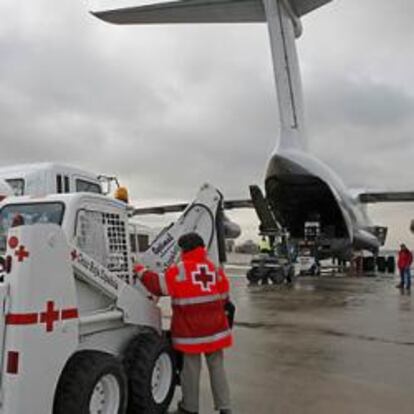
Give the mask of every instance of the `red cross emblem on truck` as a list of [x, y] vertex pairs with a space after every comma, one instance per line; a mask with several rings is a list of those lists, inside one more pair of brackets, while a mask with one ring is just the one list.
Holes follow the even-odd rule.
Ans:
[[73, 249], [71, 252], [71, 257], [72, 261], [74, 261], [78, 259], [79, 255], [77, 251], [75, 250], [77, 249]]
[[211, 286], [216, 284], [216, 273], [210, 271], [207, 265], [197, 265], [197, 271], [195, 271], [191, 273], [192, 277], [192, 280], [194, 284], [198, 284], [204, 292], [210, 292], [211, 290]]
[[47, 307], [45, 312], [40, 313], [40, 322], [46, 324], [46, 331], [48, 332], [52, 332], [54, 327], [54, 323], [59, 320], [59, 311], [54, 309], [54, 302], [52, 301], [48, 301], [47, 303]]
[[26, 249], [25, 246], [21, 245], [20, 245], [18, 249], [15, 252], [15, 256], [17, 256], [18, 260], [18, 262], [22, 262], [27, 258], [28, 258], [30, 254], [29, 253]]
[[28, 325], [45, 324], [46, 332], [53, 332], [56, 322], [74, 319], [79, 319], [79, 314], [78, 309], [74, 307], [72, 308], [67, 308], [59, 310], [55, 308], [55, 302], [51, 300], [46, 302], [46, 310], [39, 313], [35, 312], [27, 313], [12, 313], [6, 314], [6, 325]]

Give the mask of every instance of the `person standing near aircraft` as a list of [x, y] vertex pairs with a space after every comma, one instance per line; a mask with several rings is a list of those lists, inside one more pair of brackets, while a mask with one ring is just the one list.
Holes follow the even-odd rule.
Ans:
[[270, 243], [267, 237], [266, 236], [262, 236], [262, 238], [259, 244], [259, 247], [260, 253], [264, 253], [268, 254], [271, 252], [271, 248]]
[[402, 289], [405, 287], [409, 292], [411, 287], [411, 270], [410, 270], [413, 258], [411, 251], [407, 248], [405, 244], [400, 244], [400, 250], [398, 256], [398, 267], [400, 274], [400, 282], [396, 287]]
[[216, 269], [214, 264], [208, 258], [203, 239], [196, 233], [189, 233], [179, 237], [178, 244], [182, 251], [181, 260], [177, 265], [172, 265], [166, 270], [165, 275], [146, 270], [142, 264], [136, 264], [135, 271], [141, 281], [151, 293], [157, 296], [171, 296], [173, 312], [171, 326], [172, 342], [175, 349], [183, 354], [183, 369], [181, 374], [182, 399], [175, 414], [197, 414], [199, 410], [199, 396], [201, 365], [201, 355], [205, 355], [210, 376], [210, 380], [215, 407], [221, 414], [231, 414], [229, 387], [224, 367], [224, 360], [223, 349], [230, 347], [232, 343], [232, 334], [231, 329], [232, 315], [227, 315], [231, 306], [229, 299], [229, 283], [223, 269]]

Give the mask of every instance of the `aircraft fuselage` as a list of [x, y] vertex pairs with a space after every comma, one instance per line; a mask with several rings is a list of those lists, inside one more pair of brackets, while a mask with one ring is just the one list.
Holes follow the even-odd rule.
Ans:
[[279, 150], [272, 156], [268, 165], [265, 182], [266, 197], [271, 205], [277, 219], [289, 232], [293, 240], [303, 240], [305, 223], [311, 221], [318, 221], [321, 227], [320, 244], [320, 253], [322, 257], [336, 256], [349, 259], [352, 249], [364, 249], [375, 251], [381, 246], [377, 237], [371, 232], [372, 226], [361, 204], [351, 196], [347, 188], [331, 169], [313, 156], [298, 149]]

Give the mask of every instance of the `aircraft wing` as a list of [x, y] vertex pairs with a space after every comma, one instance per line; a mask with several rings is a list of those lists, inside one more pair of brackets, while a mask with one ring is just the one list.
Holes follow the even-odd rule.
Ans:
[[358, 196], [359, 201], [364, 204], [373, 203], [398, 202], [414, 202], [414, 191], [394, 191], [396, 192], [390, 191], [380, 192], [373, 191], [369, 192], [360, 193]]
[[[131, 211], [131, 215], [161, 215], [171, 213], [176, 213], [184, 211], [188, 205], [188, 203], [180, 203], [176, 204], [158, 206], [155, 206], [139, 208], [135, 208]], [[230, 200], [223, 202], [223, 206], [225, 210], [247, 208], [253, 208], [252, 200]]]
[[[265, 14], [262, 0], [182, 0], [180, 1], [174, 1], [160, 2], [149, 4], [143, 4], [131, 7], [123, 7], [106, 10], [93, 10], [91, 13], [104, 21], [116, 24], [144, 24], [167, 23], [220, 23], [265, 22]], [[333, 0], [281, 0], [289, 3], [293, 11], [300, 17], [332, 1]]]

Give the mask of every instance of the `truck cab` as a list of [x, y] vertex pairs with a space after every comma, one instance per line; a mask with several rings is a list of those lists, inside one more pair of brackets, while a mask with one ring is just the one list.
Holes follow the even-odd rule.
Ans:
[[38, 163], [36, 164], [25, 164], [9, 166], [0, 168], [0, 179], [2, 179], [13, 189], [13, 193], [17, 196], [29, 195], [34, 196], [42, 196], [48, 194], [59, 194], [79, 192], [103, 193], [102, 188], [98, 176], [78, 168], [57, 163]]
[[[86, 193], [101, 194], [110, 192], [110, 182], [107, 186], [103, 185], [108, 179], [108, 177], [99, 176], [78, 168], [58, 163], [39, 163], [37, 164], [26, 164], [3, 167], [0, 168], [0, 201], [7, 196], [15, 195], [20, 197], [22, 196], [43, 197], [50, 194], [66, 194], [86, 192]], [[134, 220], [130, 220], [129, 225], [129, 239], [133, 262], [137, 260], [141, 253], [145, 252], [156, 236], [156, 232], [152, 229]]]

